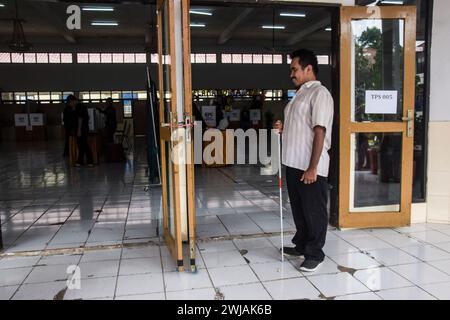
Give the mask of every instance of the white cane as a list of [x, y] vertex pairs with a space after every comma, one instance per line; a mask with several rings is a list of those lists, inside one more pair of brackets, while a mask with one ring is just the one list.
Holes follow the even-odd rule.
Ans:
[[278, 164], [279, 184], [279, 191], [280, 211], [280, 217], [281, 237], [281, 261], [284, 262], [284, 243], [283, 218], [282, 197], [282, 182], [281, 161], [281, 134], [279, 131], [278, 136]]

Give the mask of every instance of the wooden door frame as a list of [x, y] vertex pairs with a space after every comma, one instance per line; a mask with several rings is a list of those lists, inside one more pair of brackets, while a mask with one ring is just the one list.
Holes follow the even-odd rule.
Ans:
[[[188, 233], [190, 265], [191, 271], [196, 271], [196, 211], [195, 188], [194, 152], [194, 142], [193, 127], [188, 127], [185, 129], [189, 132], [191, 139], [186, 144], [187, 155], [191, 157], [188, 160], [186, 171], [187, 187]], [[190, 15], [189, 11], [190, 5], [190, 0], [182, 0], [181, 7], [182, 5], [183, 54], [184, 98], [186, 118], [190, 119], [190, 123], [193, 124], [192, 95], [192, 82], [191, 59], [191, 46], [190, 23]]]
[[[359, 228], [396, 227], [410, 225], [411, 221], [413, 149], [414, 138], [406, 136], [407, 128], [407, 122], [369, 123], [361, 123], [351, 122], [351, 82], [352, 76], [351, 53], [351, 21], [355, 19], [405, 19], [404, 73], [403, 104], [403, 117], [407, 117], [409, 110], [414, 110], [414, 101], [415, 79], [415, 49], [416, 27], [416, 7], [412, 6], [392, 7], [341, 7], [340, 28], [340, 53], [341, 63], [340, 70], [341, 74], [340, 117], [340, 147], [339, 212], [339, 228]], [[351, 133], [380, 132], [403, 133], [402, 145], [401, 204], [400, 212], [350, 213], [350, 171]]]
[[170, 38], [169, 43], [169, 50], [171, 59], [170, 64], [171, 108], [170, 112], [173, 116], [173, 121], [177, 122], [176, 116], [177, 112], [176, 70], [175, 47], [175, 42], [173, 37], [175, 28], [174, 23], [174, 9], [173, 0], [158, 0], [157, 5], [158, 39], [158, 50], [159, 62], [158, 71], [160, 98], [160, 118], [161, 124], [160, 129], [161, 159], [163, 210], [163, 219], [164, 239], [167, 246], [177, 264], [178, 271], [184, 272], [181, 227], [179, 177], [179, 165], [175, 164], [169, 159], [168, 164], [172, 166], [173, 180], [173, 189], [174, 201], [173, 205], [174, 215], [173, 220], [175, 232], [175, 237], [173, 237], [170, 231], [169, 220], [170, 208], [167, 200], [169, 195], [166, 188], [168, 185], [166, 174], [167, 171], [166, 160], [171, 155], [166, 153], [166, 142], [171, 143], [172, 130], [170, 126], [173, 124], [169, 122], [169, 127], [161, 125], [166, 121], [164, 99], [165, 92], [164, 88], [163, 69], [164, 62], [162, 48], [162, 18], [161, 13], [166, 2], [168, 3], [169, 31]]
[[182, 94], [184, 103], [184, 113], [183, 117], [192, 123], [192, 78], [190, 58], [191, 50], [190, 33], [189, 0], [180, 0], [182, 43], [182, 48], [183, 92], [177, 92], [176, 80], [177, 61], [176, 57], [175, 30], [175, 7], [174, 0], [158, 0], [158, 53], [160, 62], [158, 67], [159, 75], [160, 101], [160, 115], [161, 123], [165, 123], [164, 106], [163, 54], [162, 49], [162, 17], [160, 13], [164, 4], [168, 1], [169, 15], [169, 32], [170, 36], [169, 47], [171, 67], [170, 71], [171, 99], [171, 109], [172, 119], [169, 127], [161, 125], [160, 130], [161, 142], [163, 205], [163, 217], [164, 239], [173, 257], [177, 261], [178, 271], [184, 271], [182, 232], [180, 173], [181, 166], [186, 166], [187, 222], [189, 253], [189, 260], [191, 271], [196, 271], [196, 214], [194, 162], [194, 144], [192, 127], [185, 127], [186, 131], [190, 134], [191, 140], [186, 142], [186, 151], [189, 158], [187, 164], [175, 164], [171, 162], [173, 179], [175, 237], [171, 236], [168, 218], [169, 209], [167, 199], [168, 194], [166, 188], [168, 182], [166, 176], [166, 160], [168, 156], [165, 149], [165, 143], [171, 140], [173, 129], [178, 127], [177, 102], [178, 94]]

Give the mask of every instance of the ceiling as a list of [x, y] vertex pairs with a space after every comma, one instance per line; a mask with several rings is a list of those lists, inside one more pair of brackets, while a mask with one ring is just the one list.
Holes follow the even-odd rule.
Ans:
[[[63, 46], [72, 46], [88, 44], [94, 48], [104, 45], [118, 47], [132, 44], [155, 47], [155, 8], [154, 1], [89, 1], [79, 2], [51, 0], [18, 0], [18, 17], [24, 20], [24, 30], [27, 40], [36, 47], [48, 45]], [[209, 0], [208, 6], [195, 5], [195, 1], [191, 1], [191, 10], [206, 9], [212, 12], [212, 16], [190, 14], [192, 23], [200, 22], [206, 24], [205, 28], [191, 28], [192, 46], [193, 52], [198, 48], [204, 50], [222, 48], [225, 52], [227, 47], [239, 47], [245, 50], [265, 49], [270, 48], [274, 51], [289, 52], [301, 43], [321, 43], [328, 47], [331, 42], [331, 33], [324, 30], [330, 25], [331, 17], [329, 9], [313, 7], [258, 5], [252, 7]], [[92, 5], [114, 7], [114, 12], [90, 12], [82, 11], [82, 29], [73, 31], [66, 28], [67, 8], [70, 4], [77, 4], [81, 6]], [[13, 30], [11, 19], [15, 16], [15, 0], [0, 0], [6, 7], [0, 7], [0, 45], [6, 46], [11, 39]], [[93, 20], [114, 21], [119, 23], [119, 27], [98, 27], [90, 25]], [[290, 17], [281, 17], [280, 12], [301, 12], [306, 14], [306, 18]], [[262, 25], [285, 25], [285, 30], [261, 29]]]

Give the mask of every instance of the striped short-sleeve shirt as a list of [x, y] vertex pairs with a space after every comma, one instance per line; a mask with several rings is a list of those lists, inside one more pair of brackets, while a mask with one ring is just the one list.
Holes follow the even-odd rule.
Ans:
[[317, 174], [324, 177], [328, 177], [329, 165], [329, 158], [328, 151], [331, 146], [332, 128], [334, 108], [333, 103], [333, 99], [329, 91], [318, 81], [311, 81], [302, 85], [293, 99], [289, 102], [284, 111], [284, 120], [282, 140], [283, 145], [282, 154], [282, 161], [284, 165], [301, 170], [307, 170], [309, 166], [311, 158], [314, 136], [314, 127], [319, 126], [324, 127], [326, 131], [324, 146], [317, 169]]

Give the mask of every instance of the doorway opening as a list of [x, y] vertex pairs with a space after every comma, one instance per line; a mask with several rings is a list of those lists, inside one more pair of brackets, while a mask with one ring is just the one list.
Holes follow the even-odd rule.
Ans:
[[[318, 55], [320, 65], [318, 79], [332, 93], [335, 104], [335, 120], [339, 114], [339, 41], [338, 37], [339, 15], [339, 5], [310, 5], [267, 2], [259, 3], [233, 2], [191, 1], [190, 11], [191, 29], [191, 56], [192, 68], [193, 112], [203, 117], [203, 126], [231, 129], [266, 129], [270, 130], [275, 120], [283, 118], [284, 107], [295, 94], [295, 88], [289, 76], [290, 53], [301, 48], [310, 49]], [[278, 188], [278, 178], [260, 162], [250, 164], [251, 138], [246, 143], [245, 165], [196, 165], [197, 217], [208, 222], [208, 216], [213, 216], [223, 224], [225, 229], [217, 227], [224, 235], [234, 228], [235, 220], [244, 225], [255, 222], [261, 232], [279, 232]], [[329, 179], [330, 188], [329, 221], [332, 226], [338, 226], [339, 129], [338, 121], [334, 120]], [[287, 190], [284, 190], [283, 205], [289, 218], [290, 214]], [[274, 223], [258, 224], [263, 218], [258, 217], [258, 213]], [[235, 230], [256, 233], [256, 229], [242, 227]], [[203, 234], [201, 223], [198, 229], [200, 238]], [[226, 127], [222, 126], [222, 118], [227, 118]], [[240, 218], [232, 219], [233, 213], [237, 213]], [[270, 153], [270, 138], [267, 147]]]

